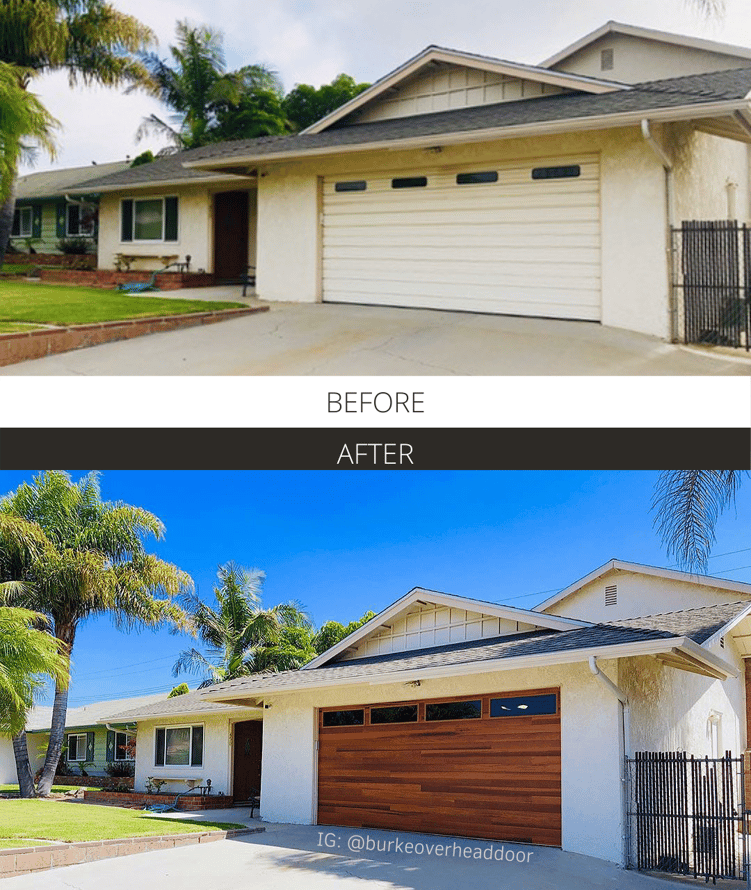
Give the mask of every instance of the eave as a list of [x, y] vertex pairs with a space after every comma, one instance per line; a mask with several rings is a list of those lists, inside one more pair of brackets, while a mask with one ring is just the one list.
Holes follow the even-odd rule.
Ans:
[[[122, 183], [110, 185], [104, 185], [97, 187], [99, 193], [126, 193], [154, 189], [185, 187], [240, 182], [245, 184], [249, 181], [255, 181], [255, 174], [229, 172], [225, 169], [214, 175], [208, 175], [193, 179], [189, 178], [167, 178], [155, 181], [131, 183]], [[189, 164], [182, 164], [187, 168]]]

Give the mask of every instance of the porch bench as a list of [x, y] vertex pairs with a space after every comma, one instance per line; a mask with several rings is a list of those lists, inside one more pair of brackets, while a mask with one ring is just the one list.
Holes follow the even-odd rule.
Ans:
[[125, 266], [125, 271], [129, 272], [132, 264], [138, 260], [161, 260], [163, 267], [171, 266], [179, 260], [179, 255], [170, 255], [156, 256], [152, 254], [146, 254], [116, 253], [114, 259], [117, 272], [122, 270], [121, 266]]
[[190, 790], [203, 784], [203, 778], [196, 778], [160, 776], [150, 776], [146, 779], [153, 783], [170, 783], [177, 782], [184, 783], [187, 787]]

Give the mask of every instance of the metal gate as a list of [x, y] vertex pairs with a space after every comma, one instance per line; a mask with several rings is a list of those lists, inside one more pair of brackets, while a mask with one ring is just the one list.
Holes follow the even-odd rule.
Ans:
[[733, 758], [729, 753], [722, 759], [698, 758], [678, 753], [637, 753], [633, 759], [626, 758], [629, 867], [644, 871], [658, 871], [691, 876], [714, 882], [718, 879], [748, 879], [748, 868], [745, 823], [744, 770], [743, 758]]
[[751, 229], [734, 221], [689, 221], [673, 231], [673, 285], [686, 343], [705, 344], [751, 349]]

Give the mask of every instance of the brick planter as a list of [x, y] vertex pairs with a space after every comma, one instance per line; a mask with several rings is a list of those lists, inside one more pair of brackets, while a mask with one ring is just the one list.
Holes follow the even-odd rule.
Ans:
[[[169, 804], [174, 803], [177, 792], [155, 794], [127, 792], [121, 793], [95, 789], [85, 789], [84, 794], [84, 800], [89, 803], [127, 807], [136, 807], [140, 809], [146, 806]], [[183, 811], [200, 811], [232, 808], [234, 804], [233, 796], [227, 795], [205, 795], [195, 794], [179, 798], [176, 809]]]
[[181, 315], [107, 322], [95, 324], [4, 334], [0, 334], [0, 367], [25, 361], [115, 341], [130, 339], [150, 334], [215, 323], [259, 312], [268, 311], [268, 305], [253, 307], [219, 310]]
[[212, 831], [149, 837], [132, 838], [14, 849], [0, 850], [0, 878], [9, 878], [65, 866], [159, 850], [163, 850], [236, 838], [265, 831], [263, 827], [222, 831]]
[[[42, 282], [86, 286], [111, 289], [120, 284], [144, 282], [149, 280], [152, 273], [143, 271], [119, 272], [111, 270], [41, 269], [40, 274]], [[213, 286], [215, 277], [209, 273], [167, 272], [157, 276], [156, 285], [160, 290], [167, 291], [190, 288], [199, 288]]]
[[67, 785], [83, 787], [104, 788], [117, 784], [128, 785], [129, 788], [133, 789], [134, 777], [87, 776], [55, 776], [53, 785]]
[[20, 264], [25, 264], [39, 266], [64, 266], [72, 261], [80, 258], [81, 256], [90, 258], [95, 261], [97, 256], [94, 254], [76, 255], [31, 253], [7, 253], [5, 259], [5, 263]]

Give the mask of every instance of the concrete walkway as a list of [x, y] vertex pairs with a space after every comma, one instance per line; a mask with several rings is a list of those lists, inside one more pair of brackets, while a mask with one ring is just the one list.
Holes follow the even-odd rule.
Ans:
[[[135, 887], [158, 887], [162, 890], [249, 888], [256, 890], [447, 890], [510, 887], [519, 890], [670, 890], [671, 884], [656, 878], [624, 871], [599, 860], [545, 848], [462, 840], [455, 843], [462, 849], [469, 847], [473, 852], [473, 858], [436, 856], [435, 844], [454, 845], [453, 839], [365, 830], [269, 825], [263, 834], [180, 849], [142, 854], [9, 879], [8, 890], [59, 890], [64, 887], [79, 890], [131, 890]], [[346, 848], [353, 836], [372, 841], [381, 851], [349, 853]], [[424, 844], [421, 853], [394, 851], [397, 838], [403, 844]], [[503, 850], [503, 855], [514, 853], [514, 862], [487, 858]], [[322, 840], [329, 834], [340, 847], [328, 849]], [[474, 857], [474, 850], [481, 850], [482, 860]]]
[[[458, 376], [717, 375], [751, 376], [751, 360], [746, 353], [672, 346], [653, 338], [588, 323], [376, 307], [285, 303], [271, 305], [271, 311], [210, 326], [163, 333], [26, 362], [0, 369], [1, 376], [50, 375], [118, 376], [327, 375], [370, 376]], [[204, 291], [174, 292], [161, 296], [238, 300], [239, 288], [211, 288]]]

